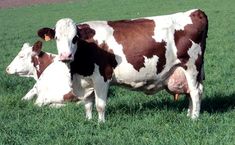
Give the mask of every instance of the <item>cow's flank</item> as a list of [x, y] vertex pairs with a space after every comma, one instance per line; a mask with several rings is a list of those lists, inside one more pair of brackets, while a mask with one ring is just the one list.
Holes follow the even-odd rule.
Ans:
[[134, 68], [139, 72], [140, 68], [145, 67], [144, 62], [145, 62], [145, 58], [143, 57], [151, 58], [155, 55], [159, 57], [158, 63], [157, 66], [157, 73], [160, 73], [163, 69], [166, 62], [165, 54], [166, 48], [165, 49], [166, 43], [165, 41], [159, 42], [157, 42], [153, 39], [155, 24], [153, 20], [143, 19], [136, 19], [138, 20], [134, 20], [114, 21], [116, 22], [109, 21], [108, 23], [114, 30], [113, 34], [117, 42], [123, 46], [123, 51], [125, 55], [128, 62], [133, 65]]

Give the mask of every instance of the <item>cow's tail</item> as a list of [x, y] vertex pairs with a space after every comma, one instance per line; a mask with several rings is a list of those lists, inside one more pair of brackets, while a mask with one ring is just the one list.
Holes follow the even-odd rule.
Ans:
[[205, 73], [204, 69], [205, 71], [204, 66], [204, 55], [206, 47], [206, 39], [208, 36], [208, 19], [206, 14], [202, 11], [201, 10], [202, 15], [205, 19], [204, 20], [205, 26], [203, 31], [201, 44], [202, 52], [202, 63], [203, 61], [201, 68], [201, 73], [200, 73], [201, 75], [200, 78], [201, 76], [200, 80], [205, 80]]

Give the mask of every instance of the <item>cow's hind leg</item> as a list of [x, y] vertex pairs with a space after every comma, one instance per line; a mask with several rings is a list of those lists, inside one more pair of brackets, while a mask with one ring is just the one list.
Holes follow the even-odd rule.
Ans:
[[187, 112], [187, 116], [190, 117], [191, 117], [192, 111], [192, 100], [190, 96], [190, 94], [186, 94], [186, 96], [189, 100], [189, 107]]
[[189, 112], [188, 112], [189, 114], [188, 115], [193, 119], [195, 119], [199, 117], [200, 112], [201, 100], [203, 89], [203, 87], [201, 83], [196, 83], [196, 85], [191, 88], [190, 91], [191, 107], [189, 104]]

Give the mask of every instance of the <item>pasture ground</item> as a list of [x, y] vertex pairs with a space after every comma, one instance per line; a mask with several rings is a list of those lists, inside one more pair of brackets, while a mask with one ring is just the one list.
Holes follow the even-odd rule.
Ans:
[[[0, 9], [0, 92], [0, 144], [6, 145], [11, 144], [27, 144], [31, 145], [35, 144], [103, 144], [107, 145], [150, 144], [174, 144], [211, 145], [219, 144], [226, 145], [235, 145], [235, 26], [235, 2], [231, 0], [222, 1], [218, 0], [197, 0], [192, 1], [182, 0], [177, 1], [173, 0], [164, 1], [156, 0], [132, 0], [128, 1], [122, 0], [75, 0], [67, 3], [45, 4], [40, 4], [16, 8]], [[109, 97], [106, 115], [107, 120], [105, 124], [97, 124], [97, 111], [93, 111], [94, 115], [92, 121], [87, 121], [84, 117], [84, 108], [73, 103], [68, 103], [65, 107], [57, 109], [46, 107], [39, 108], [33, 105], [33, 101], [26, 102], [20, 100], [34, 84], [34, 79], [6, 75], [5, 70], [7, 66], [15, 56], [25, 41], [32, 44], [39, 39], [36, 35], [36, 31], [40, 28], [46, 26], [53, 27], [59, 18], [69, 17], [78, 22], [92, 20], [110, 20], [132, 18], [147, 16], [168, 14], [176, 12], [188, 10], [193, 8], [199, 8], [204, 10], [208, 16], [209, 20], [209, 29], [205, 59], [205, 66], [206, 78], [200, 118], [196, 121], [190, 120], [186, 115], [188, 104], [188, 100], [182, 96], [179, 101], [174, 102], [171, 95], [163, 91], [151, 96], [148, 96], [140, 92], [135, 92], [118, 87], [111, 87], [109, 93]], [[45, 50], [56, 53], [56, 49], [55, 42], [44, 43]]]

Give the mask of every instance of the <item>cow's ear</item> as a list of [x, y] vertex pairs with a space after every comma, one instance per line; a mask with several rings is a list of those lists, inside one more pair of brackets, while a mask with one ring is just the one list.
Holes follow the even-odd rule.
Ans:
[[41, 52], [42, 46], [42, 42], [40, 41], [36, 41], [38, 42], [35, 42], [32, 48], [32, 50], [38, 54]]
[[55, 30], [50, 28], [43, 28], [39, 30], [38, 30], [37, 34], [39, 34], [37, 35], [46, 41], [50, 41], [48, 40], [54, 39], [55, 35]]

